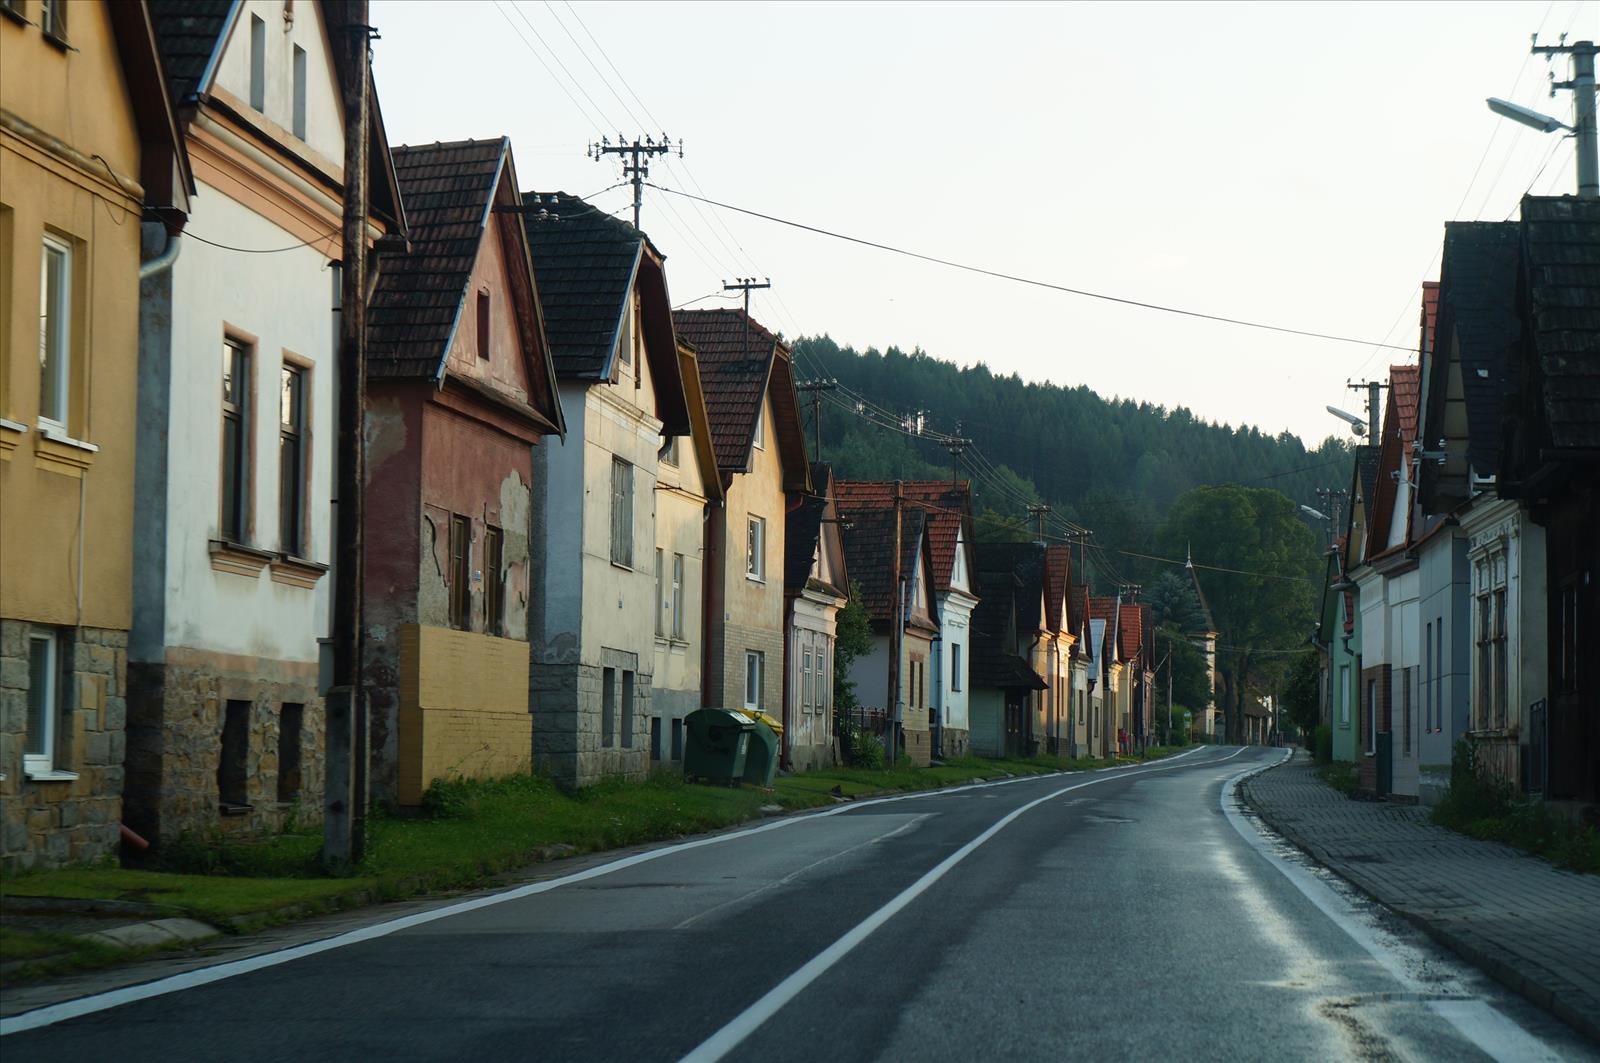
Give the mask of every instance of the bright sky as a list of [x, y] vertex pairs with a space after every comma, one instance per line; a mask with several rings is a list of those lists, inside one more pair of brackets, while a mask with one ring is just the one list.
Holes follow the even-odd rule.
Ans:
[[[387, 130], [394, 144], [510, 135], [523, 189], [589, 194], [622, 180], [618, 161], [586, 159], [585, 146], [602, 135], [667, 132], [684, 143], [684, 158], [652, 163], [651, 180], [765, 213], [961, 262], [1126, 298], [1374, 341], [1416, 344], [1420, 279], [1434, 278], [1445, 219], [1507, 219], [1523, 192], [1570, 194], [1574, 184], [1571, 143], [1496, 118], [1482, 101], [1500, 95], [1571, 122], [1571, 93], [1549, 99], [1544, 58], [1528, 56], [1529, 33], [1592, 38], [1600, 29], [1598, 0], [1449, 4], [728, 4], [374, 0], [375, 66]], [[1340, 428], [1324, 404], [1361, 412], [1361, 398], [1344, 386], [1407, 356], [1362, 345], [1298, 338], [1116, 305], [962, 273], [645, 190], [642, 225], [665, 254], [675, 304], [719, 291], [724, 279], [771, 276], [773, 291], [754, 295], [755, 316], [788, 335], [827, 332], [843, 344], [921, 348], [942, 359], [1191, 410], [1213, 420], [1295, 432], [1311, 443]], [[629, 189], [615, 188], [595, 201], [628, 217]]]

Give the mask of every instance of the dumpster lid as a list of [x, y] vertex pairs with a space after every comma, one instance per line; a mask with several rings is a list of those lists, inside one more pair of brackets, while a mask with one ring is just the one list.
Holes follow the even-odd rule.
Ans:
[[756, 720], [766, 724], [780, 738], [784, 735], [784, 727], [780, 720], [765, 712], [759, 710], [751, 714]]
[[716, 707], [700, 708], [689, 714], [686, 718], [708, 714], [715, 716], [723, 717], [722, 724], [738, 724], [753, 727], [755, 720], [753, 716], [745, 711]]

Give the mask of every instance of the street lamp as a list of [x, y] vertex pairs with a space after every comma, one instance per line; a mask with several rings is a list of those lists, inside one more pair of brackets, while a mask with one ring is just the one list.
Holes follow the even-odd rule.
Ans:
[[1555, 118], [1500, 98], [1490, 97], [1486, 102], [1490, 110], [1497, 114], [1544, 133], [1550, 133], [1560, 130], [1575, 131], [1573, 127]]
[[1539, 45], [1535, 33], [1531, 52], [1545, 56], [1566, 55], [1571, 58], [1571, 78], [1557, 83], [1552, 75], [1550, 94], [1553, 98], [1559, 89], [1571, 90], [1574, 101], [1574, 124], [1570, 125], [1552, 117], [1499, 98], [1487, 98], [1487, 105], [1494, 113], [1545, 133], [1567, 130], [1576, 139], [1577, 169], [1577, 195], [1582, 198], [1600, 198], [1600, 159], [1597, 155], [1595, 61], [1598, 50], [1593, 40], [1583, 40], [1568, 44], [1564, 33], [1558, 46]]
[[1367, 426], [1362, 418], [1329, 404], [1326, 409], [1329, 413], [1351, 425], [1351, 433], [1359, 437], [1366, 434]]

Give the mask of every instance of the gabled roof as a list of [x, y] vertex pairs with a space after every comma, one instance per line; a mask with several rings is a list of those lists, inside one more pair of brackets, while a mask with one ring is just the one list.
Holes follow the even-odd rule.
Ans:
[[1135, 603], [1121, 604], [1118, 628], [1121, 660], [1132, 661], [1138, 657], [1143, 645], [1143, 617], [1140, 611], [1141, 607]]
[[791, 595], [799, 594], [807, 587], [815, 558], [825, 542], [831, 538], [841, 546], [839, 560], [845, 571], [836, 574], [835, 589], [848, 594], [850, 585], [847, 562], [843, 555], [842, 536], [837, 517], [830, 518], [835, 486], [830, 465], [823, 463], [813, 463], [810, 474], [815, 491], [803, 495], [787, 514], [785, 534], [785, 591]]
[[1046, 625], [1053, 632], [1074, 634], [1076, 630], [1072, 623], [1073, 609], [1070, 598], [1071, 555], [1069, 546], [1065, 544], [1051, 544], [1046, 547], [1044, 556]]
[[[970, 481], [899, 481], [905, 509], [917, 508], [923, 512], [928, 525], [931, 549], [930, 561], [933, 569], [936, 593], [942, 594], [950, 592], [958, 542], [963, 529], [967, 530], [966, 541], [972, 542], [970, 514]], [[835, 483], [835, 498], [842, 514], [865, 508], [893, 508], [895, 481], [841, 481]]]
[[1186, 634], [1212, 634], [1218, 631], [1215, 619], [1201, 585], [1198, 577], [1197, 570], [1193, 567], [1192, 554], [1186, 557], [1185, 572], [1189, 575], [1200, 612], [1206, 625], [1206, 632], [1186, 632]]
[[778, 338], [741, 310], [676, 310], [672, 317], [678, 333], [696, 348], [718, 466], [727, 483], [733, 474], [748, 470], [755, 427], [765, 398], [770, 392], [774, 414], [773, 434], [778, 438], [788, 490], [809, 487], [808, 469], [788, 348]]
[[977, 638], [974, 644], [974, 650], [969, 670], [969, 682], [972, 687], [1008, 690], [1048, 690], [1048, 684], [1027, 662], [1017, 655], [1004, 651], [984, 638]]
[[619, 332], [633, 285], [648, 241], [638, 230], [565, 192], [524, 192], [525, 221], [555, 366], [559, 376], [604, 379], [610, 375]]
[[702, 490], [709, 500], [720, 500], [724, 493], [724, 484], [716, 462], [696, 349], [680, 335], [676, 341], [680, 375], [683, 385], [690, 426], [689, 436], [698, 464]]
[[1451, 361], [1459, 353], [1459, 371], [1466, 416], [1466, 455], [1469, 466], [1483, 476], [1496, 475], [1499, 462], [1501, 405], [1506, 391], [1508, 361], [1520, 337], [1521, 325], [1516, 312], [1517, 273], [1520, 261], [1520, 228], [1517, 222], [1451, 222], [1446, 224], [1441, 263], [1438, 331], [1434, 357], [1429, 361], [1429, 409], [1424, 412], [1424, 424], [1439, 427], [1426, 435], [1430, 442], [1443, 434], [1443, 405], [1447, 400]]
[[1391, 367], [1390, 390], [1391, 399], [1395, 404], [1402, 443], [1409, 444], [1415, 440], [1418, 420], [1418, 402], [1420, 395], [1420, 367], [1412, 365]]
[[529, 407], [559, 432], [563, 422], [525, 238], [519, 223], [498, 220], [494, 210], [497, 199], [514, 208], [519, 202], [509, 139], [501, 139], [397, 147], [393, 153], [411, 223], [409, 253], [385, 256], [368, 312], [368, 373], [374, 378], [443, 382], [451, 346], [465, 316], [471, 278], [484, 240], [500, 237], [517, 307], [516, 318], [523, 349], [528, 358]]
[[1368, 560], [1404, 547], [1409, 536], [1410, 512], [1406, 512], [1406, 533], [1394, 544], [1389, 539], [1395, 508], [1399, 498], [1399, 482], [1403, 477], [1409, 481], [1412, 474], [1411, 456], [1417, 423], [1420, 371], [1418, 366], [1394, 365], [1390, 367], [1390, 386], [1381, 428], [1378, 468], [1374, 496], [1366, 497], [1367, 533], [1364, 545]]
[[1536, 378], [1549, 447], [1556, 450], [1600, 450], [1600, 200], [1589, 198], [1528, 196], [1522, 201], [1522, 291], [1529, 348], [1524, 353]]
[[1033, 632], [1048, 628], [1048, 618], [1041, 613], [1045, 587], [1045, 548], [1041, 543], [979, 543], [976, 549], [980, 582], [985, 586], [1006, 586], [1006, 576], [1014, 576], [1016, 580], [1015, 600], [1019, 630]]
[[[851, 525], [842, 534], [846, 564], [860, 592], [861, 602], [874, 626], [888, 626], [895, 615], [897, 594], [893, 584], [894, 563], [895, 517], [893, 511], [863, 510], [851, 516]], [[917, 564], [925, 538], [925, 522], [921, 513], [915, 510], [906, 510], [901, 513], [900, 569], [903, 577], [909, 577]]]

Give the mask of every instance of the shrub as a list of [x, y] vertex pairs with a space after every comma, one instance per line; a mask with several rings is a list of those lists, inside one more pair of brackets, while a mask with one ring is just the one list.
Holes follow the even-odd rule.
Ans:
[[853, 737], [851, 749], [853, 766], [873, 770], [882, 769], [885, 764], [885, 756], [883, 744], [877, 737], [860, 730]]
[[1326, 725], [1317, 725], [1314, 734], [1314, 754], [1316, 762], [1326, 764], [1332, 762], [1332, 735], [1330, 727]]

